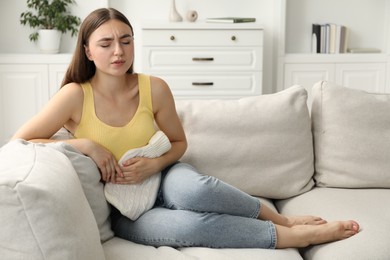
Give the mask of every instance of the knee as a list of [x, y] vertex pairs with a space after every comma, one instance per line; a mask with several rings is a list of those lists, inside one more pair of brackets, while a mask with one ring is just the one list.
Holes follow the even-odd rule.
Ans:
[[210, 187], [214, 184], [215, 178], [208, 176], [203, 175], [197, 172], [193, 167], [186, 164], [182, 164], [177, 167], [171, 170], [167, 175], [164, 180], [163, 185], [163, 194], [165, 202], [169, 208], [182, 209], [190, 209], [194, 205], [198, 203], [209, 195], [210, 191]]

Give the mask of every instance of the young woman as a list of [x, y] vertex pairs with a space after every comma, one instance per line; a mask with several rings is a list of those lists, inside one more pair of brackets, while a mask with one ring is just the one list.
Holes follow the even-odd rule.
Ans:
[[[212, 177], [201, 175], [191, 166], [181, 163], [176, 163], [185, 152], [187, 144], [185, 134], [175, 108], [173, 97], [166, 83], [158, 78], [134, 73], [132, 68], [134, 57], [133, 30], [131, 25], [124, 15], [112, 8], [107, 9], [103, 8], [92, 12], [81, 25], [75, 52], [61, 88], [44, 109], [23, 126], [13, 137], [39, 142], [51, 142], [50, 137], [63, 126], [77, 138], [66, 141], [94, 160], [101, 172], [103, 181], [124, 184], [137, 183], [158, 172], [163, 171], [159, 195], [155, 207], [134, 221], [120, 215], [117, 210], [113, 209], [112, 226], [117, 236], [136, 242], [156, 246], [169, 246], [178, 247], [189, 246], [249, 248], [272, 248], [303, 247], [347, 238], [357, 233], [360, 226], [354, 221], [342, 221], [329, 223], [318, 217], [307, 216], [301, 217], [286, 217], [274, 212], [254, 198]], [[167, 135], [172, 145], [171, 150], [162, 156], [154, 159], [142, 158], [134, 158], [121, 165], [117, 162], [124, 152], [130, 149], [146, 145], [155, 131], [155, 125]]]

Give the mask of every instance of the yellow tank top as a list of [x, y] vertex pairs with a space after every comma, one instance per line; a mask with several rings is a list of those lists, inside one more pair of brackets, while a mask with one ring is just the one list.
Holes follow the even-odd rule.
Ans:
[[150, 81], [150, 77], [142, 74], [138, 74], [139, 98], [139, 105], [133, 118], [124, 127], [116, 127], [108, 125], [103, 122], [96, 116], [94, 102], [93, 91], [90, 82], [88, 82], [81, 84], [84, 94], [84, 98], [82, 116], [74, 135], [77, 138], [87, 138], [100, 144], [107, 149], [112, 152], [118, 161], [127, 150], [140, 147], [145, 146], [156, 131], [154, 123], [154, 116], [152, 106], [151, 90]]

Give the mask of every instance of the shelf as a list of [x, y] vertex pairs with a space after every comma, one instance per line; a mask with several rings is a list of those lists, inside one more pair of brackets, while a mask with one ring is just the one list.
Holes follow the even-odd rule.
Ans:
[[200, 20], [195, 22], [174, 22], [155, 20], [146, 20], [142, 22], [142, 30], [165, 29], [183, 29], [187, 30], [208, 29], [213, 30], [230, 29], [234, 28], [235, 29], [263, 29], [264, 27], [263, 25], [256, 22], [244, 23], [211, 23]]
[[[390, 93], [390, 0], [345, 0], [341, 1], [337, 0], [280, 0], [281, 23], [279, 36], [280, 40], [278, 51], [278, 66], [277, 89], [283, 89], [295, 84], [302, 84], [309, 92], [314, 83], [324, 79], [340, 85], [372, 92]], [[312, 24], [328, 24], [330, 23], [346, 26], [349, 32], [347, 48], [374, 48], [379, 49], [381, 53], [366, 53], [312, 54]]]
[[325, 63], [329, 62], [336, 63], [354, 63], [387, 62], [390, 56], [386, 54], [375, 54], [363, 53], [361, 54], [286, 54], [284, 57], [284, 62], [287, 63]]
[[330, 0], [326, 1], [318, 0], [288, 0], [286, 3], [286, 26], [285, 30], [286, 34], [285, 49], [286, 53], [311, 53], [311, 42], [312, 24], [320, 24], [333, 23], [346, 26], [349, 30], [348, 47], [359, 48], [375, 48], [380, 49], [382, 53], [390, 53], [388, 40], [389, 28], [390, 1], [386, 0], [358, 0], [345, 0], [341, 1], [337, 0]]

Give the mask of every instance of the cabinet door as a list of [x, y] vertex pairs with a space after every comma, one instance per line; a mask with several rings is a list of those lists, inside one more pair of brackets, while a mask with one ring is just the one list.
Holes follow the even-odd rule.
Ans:
[[67, 64], [53, 64], [49, 65], [49, 85], [50, 97], [51, 97], [58, 91], [60, 87], [67, 69], [69, 65]]
[[355, 64], [347, 63], [345, 64], [336, 64], [336, 82], [341, 85], [370, 92], [379, 93], [384, 93], [386, 90], [385, 82], [386, 70], [386, 63], [357, 63]]
[[47, 65], [0, 65], [0, 145], [3, 145], [14, 133], [21, 125], [37, 113], [49, 99], [48, 80], [48, 72]]
[[310, 64], [306, 63], [304, 64], [285, 64], [284, 87], [285, 89], [293, 85], [297, 84], [303, 86], [307, 90], [308, 94], [308, 106], [311, 107], [311, 89], [314, 84], [322, 80], [334, 81], [335, 77], [334, 72], [335, 68], [334, 64], [325, 64], [327, 63], [319, 64]]

